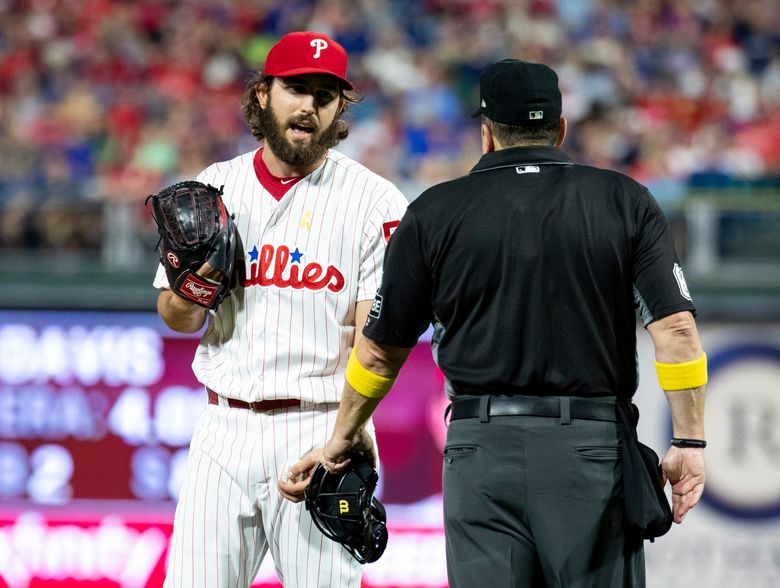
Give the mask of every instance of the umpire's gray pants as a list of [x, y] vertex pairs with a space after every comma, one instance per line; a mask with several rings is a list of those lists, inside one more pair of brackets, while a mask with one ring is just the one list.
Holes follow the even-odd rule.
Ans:
[[522, 416], [501, 416], [482, 423], [478, 418], [459, 419], [450, 423], [444, 455], [443, 484], [447, 561], [450, 588], [510, 587], [585, 588], [645, 587], [644, 555], [641, 541], [627, 539], [623, 529], [624, 514], [618, 441], [615, 423], [573, 419], [566, 425], [557, 418]]

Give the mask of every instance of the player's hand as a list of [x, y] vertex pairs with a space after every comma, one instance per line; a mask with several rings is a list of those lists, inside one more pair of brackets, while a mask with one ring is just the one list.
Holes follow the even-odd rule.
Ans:
[[[175, 295], [170, 298], [169, 303], [173, 310], [178, 313], [195, 314], [200, 315], [205, 309], [201, 306], [181, 296]], [[219, 280], [220, 276], [219, 272], [214, 269], [208, 262], [204, 262], [196, 272], [197, 275], [214, 280]]]
[[200, 276], [214, 280], [219, 280], [221, 275], [208, 261], [205, 261], [196, 272]]
[[320, 463], [322, 452], [322, 448], [315, 448], [304, 456], [289, 469], [289, 471], [284, 473], [285, 477], [277, 482], [278, 489], [281, 495], [292, 502], [298, 503], [304, 500], [304, 493], [309, 484], [313, 472], [316, 466]]
[[323, 449], [320, 462], [329, 472], [334, 473], [341, 471], [350, 464], [349, 453], [354, 452], [360, 453], [366, 456], [373, 467], [376, 467], [376, 455], [373, 440], [369, 434], [363, 428], [355, 438], [349, 440], [332, 437]]
[[672, 493], [672, 510], [675, 523], [681, 523], [689, 510], [697, 504], [703, 493], [706, 475], [703, 449], [695, 448], [680, 448], [672, 446], [668, 451], [661, 463], [664, 485], [667, 479], [671, 483]]

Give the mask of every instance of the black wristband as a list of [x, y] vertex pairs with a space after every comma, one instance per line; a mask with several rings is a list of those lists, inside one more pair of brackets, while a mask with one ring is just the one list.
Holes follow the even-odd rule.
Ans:
[[680, 438], [671, 438], [671, 445], [681, 448], [706, 448], [707, 444], [705, 440], [698, 439]]

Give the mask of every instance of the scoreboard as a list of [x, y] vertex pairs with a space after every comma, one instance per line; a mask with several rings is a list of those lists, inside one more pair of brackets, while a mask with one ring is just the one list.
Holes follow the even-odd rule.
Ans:
[[[4, 499], [27, 499], [40, 504], [64, 504], [74, 499], [155, 500], [176, 500], [194, 422], [207, 403], [203, 387], [195, 380], [190, 368], [198, 336], [182, 336], [167, 329], [156, 316], [124, 314], [43, 314], [2, 313], [0, 327], [0, 496]], [[439, 375], [431, 359], [429, 345], [424, 341], [414, 350], [394, 390], [375, 417], [383, 466], [387, 472], [383, 499], [404, 504], [440, 492], [440, 448], [443, 444], [445, 399]], [[393, 470], [406, 470], [417, 479], [413, 490], [404, 483], [392, 484]]]
[[95, 324], [92, 320], [63, 324], [41, 316], [31, 324], [6, 319], [0, 329], [0, 495], [4, 498], [26, 498], [41, 504], [63, 504], [73, 499], [176, 499], [180, 473], [195, 418], [205, 403], [202, 389], [191, 381], [187, 359], [193, 352], [196, 339], [167, 336], [144, 319], [135, 325], [126, 317], [110, 317], [121, 324]]

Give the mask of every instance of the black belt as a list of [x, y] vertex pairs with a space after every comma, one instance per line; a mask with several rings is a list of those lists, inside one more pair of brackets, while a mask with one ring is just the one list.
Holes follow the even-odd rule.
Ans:
[[510, 416], [535, 416], [570, 419], [600, 420], [614, 422], [618, 421], [616, 412], [617, 402], [613, 400], [596, 400], [582, 397], [558, 396], [516, 396], [512, 397], [502, 396], [486, 396], [482, 397], [457, 398], [451, 403], [450, 421], [468, 418], [479, 418], [484, 421], [487, 417]]

